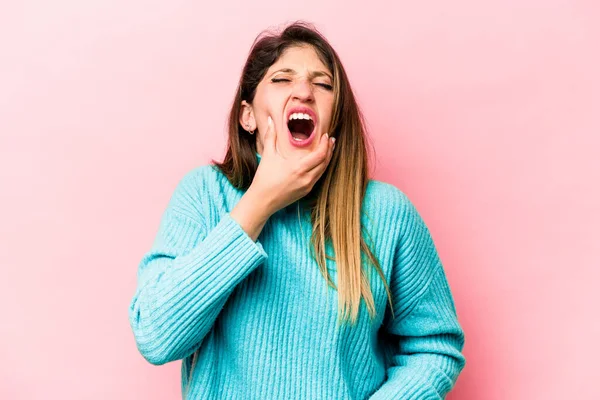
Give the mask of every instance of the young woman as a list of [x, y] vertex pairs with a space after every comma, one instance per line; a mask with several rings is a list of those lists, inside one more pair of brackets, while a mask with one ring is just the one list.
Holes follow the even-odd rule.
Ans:
[[395, 186], [369, 178], [365, 125], [340, 59], [326, 39], [308, 23], [293, 23], [280, 33], [262, 33], [254, 43], [242, 74], [229, 118], [229, 140], [224, 162], [196, 167], [181, 179], [164, 213], [156, 239], [138, 266], [138, 286], [128, 310], [138, 350], [151, 363], [157, 365], [182, 359], [182, 393], [188, 399], [441, 399], [451, 390], [466, 362], [463, 355], [464, 333], [458, 321], [454, 301], [430, 232], [411, 201]]

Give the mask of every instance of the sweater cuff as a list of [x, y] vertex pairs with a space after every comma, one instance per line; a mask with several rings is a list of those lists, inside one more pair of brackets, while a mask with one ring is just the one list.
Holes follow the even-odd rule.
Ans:
[[242, 242], [241, 244], [247, 247], [252, 248], [264, 257], [268, 256], [264, 249], [262, 245], [259, 241], [255, 241], [244, 231], [242, 227], [237, 221], [232, 218], [230, 213], [225, 213], [221, 218], [219, 225], [223, 225], [223, 229], [231, 232], [236, 239], [238, 239]]
[[[224, 213], [217, 224], [205, 238], [202, 246], [197, 247], [202, 253], [201, 259], [209, 265], [213, 264], [212, 260], [218, 268], [210, 268], [206, 269], [207, 276], [203, 276], [206, 279], [219, 281], [223, 279], [239, 282], [252, 270], [268, 257], [261, 243], [257, 240], [256, 242], [246, 233], [238, 222], [233, 219], [229, 213]], [[197, 258], [192, 256], [192, 260]]]

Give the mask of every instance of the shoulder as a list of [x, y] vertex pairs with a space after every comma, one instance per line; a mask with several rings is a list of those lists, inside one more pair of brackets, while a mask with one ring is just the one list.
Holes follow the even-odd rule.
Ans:
[[183, 174], [183, 175], [179, 180], [175, 191], [180, 193], [178, 194], [191, 193], [201, 190], [211, 190], [214, 186], [218, 186], [225, 177], [218, 169], [218, 168], [211, 164], [203, 164], [194, 167]]
[[374, 196], [385, 200], [392, 201], [398, 201], [398, 196], [405, 195], [399, 188], [394, 185], [390, 183], [378, 180], [373, 179], [369, 179], [367, 184], [366, 193], [365, 197]]
[[401, 218], [405, 213], [415, 206], [404, 191], [390, 183], [373, 179], [369, 179], [366, 190], [363, 202], [363, 206], [366, 212], [377, 213], [386, 213], [390, 217]]
[[218, 168], [211, 164], [203, 164], [193, 167], [184, 173], [175, 184], [175, 188], [171, 196], [169, 207], [172, 209], [195, 219], [201, 218], [200, 216], [207, 213], [211, 203], [210, 199], [220, 194], [227, 183], [226, 177], [222, 174]]
[[377, 221], [377, 224], [383, 226], [388, 234], [392, 234], [399, 235], [398, 238], [410, 236], [417, 232], [421, 233], [430, 231], [415, 204], [404, 191], [392, 184], [386, 182], [375, 180], [369, 180], [363, 203], [363, 212], [370, 221]]

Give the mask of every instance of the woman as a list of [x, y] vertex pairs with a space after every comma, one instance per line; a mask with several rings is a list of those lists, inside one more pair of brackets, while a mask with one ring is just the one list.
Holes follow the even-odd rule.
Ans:
[[245, 65], [229, 118], [229, 142], [224, 162], [197, 167], [185, 175], [179, 183], [162, 218], [154, 244], [139, 264], [137, 289], [130, 306], [130, 320], [139, 352], [155, 366], [182, 358], [182, 390], [186, 399], [440, 399], [450, 391], [466, 362], [462, 353], [464, 338], [445, 273], [426, 225], [409, 199], [395, 186], [368, 178], [367, 140], [363, 120], [340, 59], [325, 38], [308, 23], [293, 23], [280, 33], [258, 35]]

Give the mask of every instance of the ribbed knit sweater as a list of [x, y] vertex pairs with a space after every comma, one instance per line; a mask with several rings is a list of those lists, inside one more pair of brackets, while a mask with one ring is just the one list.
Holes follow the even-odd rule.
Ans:
[[[229, 214], [245, 192], [233, 187], [219, 170], [210, 165], [201, 165], [188, 172], [179, 182], [164, 212], [153, 245], [141, 258], [137, 273], [137, 287], [129, 308], [129, 319], [139, 351], [148, 362], [158, 365], [181, 359], [182, 391], [188, 390], [187, 399], [372, 399], [443, 399], [453, 387], [465, 364], [463, 353], [464, 333], [458, 321], [452, 293], [429, 230], [413, 204], [401, 190], [385, 182], [369, 180], [362, 208], [361, 219], [391, 291], [395, 318], [391, 314], [384, 285], [378, 273], [371, 273], [371, 286], [377, 314], [371, 322], [365, 302], [361, 300], [357, 325], [338, 325], [337, 291], [327, 284], [310, 252], [311, 214], [297, 202], [278, 211], [269, 218], [257, 240], [253, 241]], [[328, 259], [327, 266], [333, 281], [337, 285], [336, 263]], [[195, 350], [199, 350], [191, 381], [187, 379]], [[327, 253], [333, 255], [332, 247], [328, 242]]]

